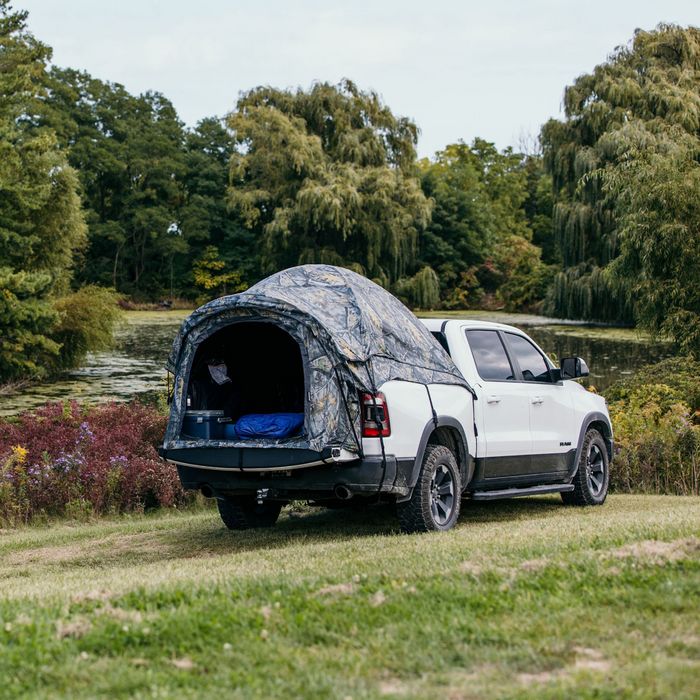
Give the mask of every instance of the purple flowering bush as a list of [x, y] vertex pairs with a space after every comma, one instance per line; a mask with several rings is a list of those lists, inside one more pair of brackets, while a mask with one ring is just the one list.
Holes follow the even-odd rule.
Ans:
[[84, 518], [96, 515], [184, 505], [185, 495], [178, 480], [176, 469], [158, 458], [157, 449], [164, 435], [168, 419], [151, 407], [134, 401], [128, 404], [83, 405], [76, 402], [49, 403], [33, 412], [0, 420], [0, 524], [10, 526], [44, 517], [63, 517]]

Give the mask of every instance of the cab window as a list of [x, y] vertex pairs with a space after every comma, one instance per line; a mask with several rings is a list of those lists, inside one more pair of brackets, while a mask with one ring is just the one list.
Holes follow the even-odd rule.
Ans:
[[479, 330], [467, 330], [466, 334], [480, 377], [487, 381], [501, 381], [514, 380], [514, 373], [501, 339], [497, 331]]
[[548, 366], [543, 356], [540, 352], [532, 343], [522, 336], [511, 333], [507, 333], [509, 346], [516, 358], [522, 372], [524, 381], [529, 381], [550, 382], [551, 379]]
[[430, 333], [433, 335], [433, 336], [440, 344], [447, 353], [449, 355], [451, 355], [450, 349], [446, 339], [445, 334], [441, 331], [434, 331]]

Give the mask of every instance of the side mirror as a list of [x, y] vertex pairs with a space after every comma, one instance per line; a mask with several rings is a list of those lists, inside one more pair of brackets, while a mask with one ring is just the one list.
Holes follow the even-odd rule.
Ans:
[[561, 379], [563, 380], [581, 378], [589, 375], [589, 370], [585, 361], [581, 358], [570, 357], [568, 358], [563, 358], [560, 365], [561, 369]]

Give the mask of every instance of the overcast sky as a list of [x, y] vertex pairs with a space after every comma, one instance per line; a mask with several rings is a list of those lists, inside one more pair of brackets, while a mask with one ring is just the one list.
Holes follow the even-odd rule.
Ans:
[[420, 127], [419, 155], [428, 156], [459, 139], [469, 142], [476, 136], [495, 142], [499, 148], [518, 144], [522, 135], [535, 134], [548, 118], [561, 116], [562, 90], [578, 75], [592, 70], [618, 45], [628, 43], [637, 27], [650, 30], [660, 22], [700, 25], [700, 0], [494, 0], [490, 2], [467, 0], [322, 0], [117, 0], [13, 0], [14, 9], [29, 9], [29, 30], [54, 49], [54, 64], [84, 70], [97, 78], [123, 84], [130, 92], [160, 91], [173, 102], [182, 120], [191, 126], [206, 116], [222, 116], [233, 108], [239, 93], [259, 85], [308, 88], [314, 80], [336, 83], [345, 76], [355, 81], [361, 89], [376, 89], [395, 114], [411, 117]]

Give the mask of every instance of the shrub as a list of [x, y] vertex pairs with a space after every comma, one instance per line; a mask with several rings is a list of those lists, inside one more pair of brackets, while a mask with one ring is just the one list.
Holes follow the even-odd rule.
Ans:
[[54, 363], [54, 369], [70, 368], [80, 366], [88, 352], [97, 352], [111, 349], [114, 345], [114, 331], [123, 318], [123, 313], [118, 304], [120, 297], [114, 290], [92, 286], [87, 286], [74, 293], [56, 300], [53, 304], [54, 310], [59, 312], [61, 319], [50, 333], [50, 339], [60, 345], [60, 352]]
[[674, 358], [643, 369], [635, 376], [617, 383], [606, 390], [605, 396], [608, 401], [616, 444], [615, 460], [611, 472], [611, 487], [616, 490], [698, 495], [700, 463], [700, 363], [684, 358]]
[[11, 526], [45, 517], [85, 518], [92, 515], [141, 511], [148, 508], [182, 506], [186, 500], [175, 468], [159, 459], [156, 450], [164, 435], [168, 418], [135, 400], [128, 404], [109, 403], [90, 407], [76, 403], [48, 403], [34, 412], [0, 420], [0, 523]]

